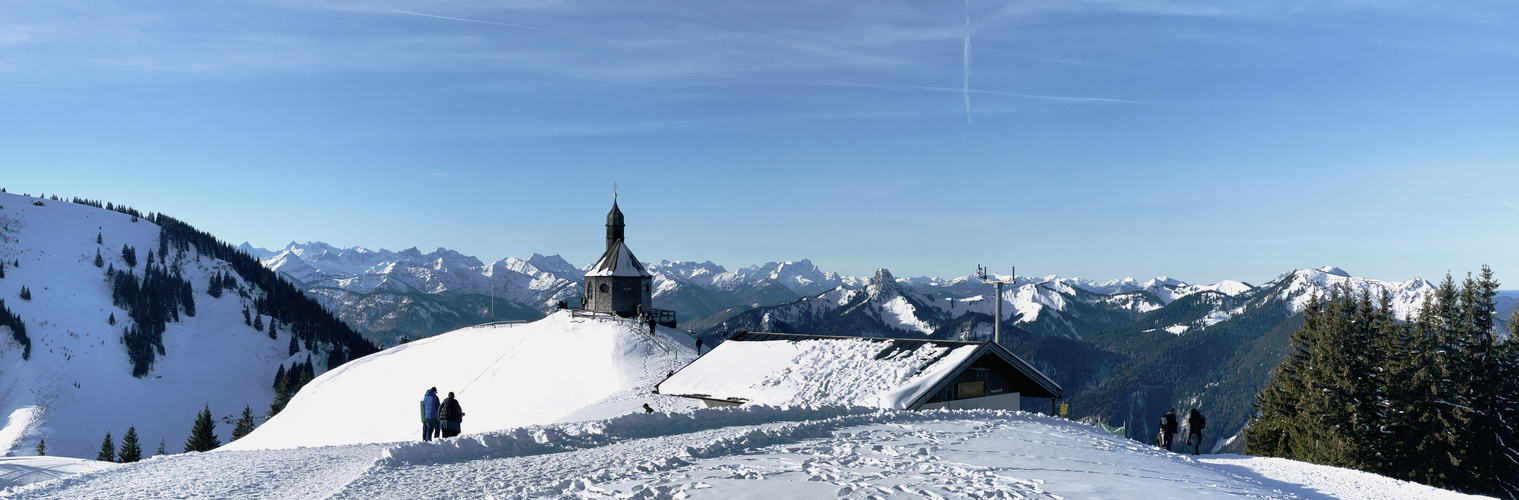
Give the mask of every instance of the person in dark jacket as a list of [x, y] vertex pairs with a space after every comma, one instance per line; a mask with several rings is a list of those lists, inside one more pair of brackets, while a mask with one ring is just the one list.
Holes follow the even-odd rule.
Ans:
[[1189, 434], [1186, 444], [1194, 446], [1193, 456], [1199, 454], [1202, 437], [1202, 431], [1205, 426], [1205, 419], [1198, 409], [1194, 408], [1190, 410], [1188, 419], [1189, 429]]
[[1157, 445], [1171, 451], [1174, 440], [1174, 436], [1178, 431], [1179, 424], [1175, 409], [1171, 408], [1169, 412], [1163, 415], [1160, 420], [1160, 434]]
[[439, 413], [439, 417], [443, 424], [442, 437], [447, 438], [459, 435], [461, 431], [462, 418], [464, 414], [453, 392], [449, 392], [447, 398], [443, 400]]
[[427, 389], [421, 402], [421, 417], [423, 425], [423, 431], [422, 440], [429, 441], [435, 436], [439, 436], [439, 410], [440, 406], [435, 387]]

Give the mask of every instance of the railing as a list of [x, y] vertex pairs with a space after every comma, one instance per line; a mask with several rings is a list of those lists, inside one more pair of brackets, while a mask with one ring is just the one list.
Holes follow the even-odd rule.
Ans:
[[510, 326], [529, 323], [529, 320], [500, 320], [496, 321], [484, 323], [477, 325], [473, 325], [476, 327], [481, 327], [488, 326], [493, 328], [505, 325]]
[[677, 316], [675, 311], [662, 309], [650, 309], [648, 312], [648, 317], [660, 325], [673, 328], [677, 326]]

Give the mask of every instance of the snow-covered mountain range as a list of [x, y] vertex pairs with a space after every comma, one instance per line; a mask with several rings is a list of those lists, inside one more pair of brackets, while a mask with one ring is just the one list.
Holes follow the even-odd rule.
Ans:
[[[511, 257], [488, 263], [442, 247], [426, 254], [415, 248], [398, 251], [368, 249], [361, 247], [339, 248], [320, 242], [292, 243], [278, 250], [259, 249], [246, 243], [239, 247], [305, 290], [346, 321], [379, 342], [393, 345], [403, 336], [416, 339], [460, 327], [496, 320], [536, 319], [553, 309], [559, 301], [574, 302], [583, 294], [584, 269], [572, 265], [559, 256], [534, 254], [526, 259]], [[684, 319], [697, 319], [734, 306], [759, 306], [783, 302], [839, 287], [859, 288], [866, 280], [822, 272], [808, 260], [770, 263], [732, 271], [711, 262], [662, 261], [645, 265], [655, 276], [655, 300], [661, 307], [676, 310]]]
[[[395, 343], [400, 337], [421, 338], [454, 328], [496, 319], [534, 319], [551, 310], [560, 300], [572, 303], [582, 294], [584, 271], [559, 256], [535, 254], [526, 259], [512, 257], [486, 264], [477, 258], [442, 248], [424, 254], [415, 248], [399, 251], [339, 248], [320, 242], [292, 243], [276, 251], [243, 244], [240, 248], [303, 288], [346, 321], [381, 343]], [[787, 318], [824, 314], [862, 296], [853, 293], [866, 290], [879, 277], [853, 277], [823, 271], [806, 259], [746, 267], [733, 271], [712, 262], [664, 261], [645, 264], [654, 277], [656, 306], [675, 310], [690, 329], [709, 330], [748, 310], [803, 300], [784, 311], [772, 311], [774, 318]], [[1048, 277], [1021, 277], [1003, 292], [1009, 321], [1040, 333], [1078, 337], [1095, 329], [1107, 328], [1190, 295], [1204, 292], [1236, 297], [1257, 288], [1235, 280], [1200, 286], [1165, 277], [1142, 281], [1130, 278], [1101, 282], [1078, 278]], [[883, 308], [869, 309], [888, 332], [930, 334], [968, 312], [991, 314], [990, 286], [973, 276], [951, 278], [891, 278]], [[1355, 278], [1359, 286], [1403, 290], [1407, 285]], [[1228, 311], [1218, 311], [1211, 322], [1226, 317]], [[1300, 289], [1285, 291], [1306, 300]], [[1176, 333], [1193, 326], [1171, 325]]]
[[[292, 243], [276, 251], [243, 244], [240, 248], [302, 287], [345, 320], [381, 343], [395, 343], [400, 337], [417, 338], [492, 319], [536, 319], [551, 310], [559, 300], [574, 303], [582, 293], [584, 271], [557, 255], [534, 254], [526, 259], [511, 257], [488, 263], [442, 247], [426, 254], [414, 248], [400, 251], [339, 248], [320, 242]], [[990, 316], [993, 310], [991, 286], [974, 276], [897, 278], [884, 268], [872, 277], [853, 277], [823, 271], [805, 259], [746, 267], [733, 271], [712, 262], [662, 261], [645, 265], [654, 276], [656, 307], [676, 310], [687, 329], [709, 332], [722, 328], [779, 328], [814, 330], [830, 314], [865, 314], [871, 327], [850, 334], [954, 336], [977, 339], [989, 335], [989, 323], [980, 327], [954, 323], [968, 313]], [[1336, 267], [1322, 268], [1290, 271], [1259, 287], [1231, 279], [1202, 286], [1163, 276], [1143, 281], [1127, 278], [1103, 282], [1055, 276], [1014, 278], [1016, 284], [1003, 289], [1004, 320], [1034, 333], [1074, 337], [1115, 328], [1183, 298], [1199, 294], [1217, 298], [1244, 298], [1288, 282], [1276, 294], [1299, 311], [1313, 293], [1325, 294], [1336, 283], [1372, 293], [1391, 292], [1400, 317], [1415, 310], [1433, 286], [1424, 279], [1393, 282], [1351, 276]], [[1160, 327], [1176, 335], [1215, 324], [1237, 314], [1238, 306], [1226, 308], [1220, 306], [1201, 316]]]

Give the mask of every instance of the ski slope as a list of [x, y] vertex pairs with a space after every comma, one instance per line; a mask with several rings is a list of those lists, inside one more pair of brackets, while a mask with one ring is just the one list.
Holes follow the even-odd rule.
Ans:
[[680, 498], [729, 500], [747, 498], [953, 498], [1112, 499], [1117, 498], [1454, 499], [1468, 496], [1360, 472], [1285, 460], [1225, 455], [1199, 458], [1172, 453], [1113, 436], [1086, 425], [1031, 413], [980, 411], [910, 412], [853, 408], [738, 407], [679, 413], [632, 414], [596, 421], [542, 425], [465, 435], [441, 441], [334, 446], [280, 450], [218, 451], [165, 456], [68, 478], [0, 490], [0, 498]]
[[662, 327], [653, 338], [630, 322], [606, 318], [576, 317], [562, 310], [534, 323], [475, 326], [404, 344], [348, 363], [320, 376], [302, 388], [282, 412], [245, 437], [223, 448], [241, 450], [387, 442], [420, 439], [421, 431], [419, 403], [426, 389], [437, 387], [440, 398], [453, 391], [465, 414], [462, 429], [469, 433], [556, 422], [605, 418], [642, 409], [645, 402], [658, 410], [688, 410], [696, 405], [691, 399], [650, 394], [655, 384], [696, 357], [690, 335]]

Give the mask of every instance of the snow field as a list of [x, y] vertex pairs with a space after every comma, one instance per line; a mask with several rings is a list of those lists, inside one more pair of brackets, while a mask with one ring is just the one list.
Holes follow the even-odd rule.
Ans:
[[3, 498], [218, 498], [267, 497], [290, 498], [719, 498], [1030, 498], [1465, 498], [1457, 494], [1360, 472], [1276, 459], [1215, 455], [1199, 460], [1112, 436], [1086, 425], [1035, 414], [978, 410], [915, 412], [845, 408], [738, 407], [695, 411], [689, 414], [638, 414], [591, 422], [553, 424], [467, 435], [443, 441], [246, 451], [220, 451], [170, 456], [0, 492]]

